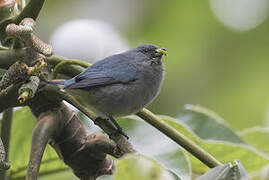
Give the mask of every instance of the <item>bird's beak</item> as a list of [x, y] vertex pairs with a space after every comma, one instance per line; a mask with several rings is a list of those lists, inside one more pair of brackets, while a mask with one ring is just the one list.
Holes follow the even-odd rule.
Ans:
[[155, 50], [156, 52], [162, 55], [168, 56], [168, 53], [165, 48], [159, 48]]

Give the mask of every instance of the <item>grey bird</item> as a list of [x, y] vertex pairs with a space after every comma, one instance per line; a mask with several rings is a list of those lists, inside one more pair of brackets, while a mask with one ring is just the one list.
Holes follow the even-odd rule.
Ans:
[[98, 117], [109, 119], [117, 128], [121, 134], [128, 138], [117, 123], [114, 118], [134, 114], [151, 103], [158, 94], [164, 78], [164, 66], [162, 60], [162, 55], [167, 55], [167, 51], [163, 48], [158, 48], [157, 46], [149, 44], [144, 44], [120, 54], [113, 55], [108, 57], [93, 64], [80, 74], [68, 80], [54, 82], [52, 83], [62, 85], [66, 92], [72, 94], [82, 102], [87, 102], [87, 104]]

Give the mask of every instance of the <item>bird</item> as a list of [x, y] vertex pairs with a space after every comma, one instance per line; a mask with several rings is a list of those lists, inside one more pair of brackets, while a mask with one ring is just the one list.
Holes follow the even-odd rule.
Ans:
[[128, 139], [128, 136], [123, 131], [114, 118], [125, 116], [137, 113], [137, 112], [151, 103], [155, 98], [159, 94], [164, 77], [165, 71], [162, 59], [163, 55], [167, 56], [167, 50], [164, 48], [160, 48], [151, 44], [144, 44], [137, 47], [121, 53], [110, 56], [98, 61], [90, 66], [81, 73], [71, 79], [51, 82], [57, 84], [68, 93], [72, 94], [77, 98], [79, 98], [87, 103], [91, 109], [98, 117], [110, 120], [116, 127], [118, 132], [123, 135]]

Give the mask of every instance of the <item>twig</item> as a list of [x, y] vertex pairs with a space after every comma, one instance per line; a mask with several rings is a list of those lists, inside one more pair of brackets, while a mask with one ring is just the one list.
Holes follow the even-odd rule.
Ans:
[[30, 65], [37, 60], [41, 58], [39, 54], [37, 53], [32, 49], [28, 47], [28, 48], [15, 49], [3, 50], [0, 51], [0, 68], [7, 69], [13, 64], [19, 60], [27, 64], [28, 65]]
[[19, 84], [17, 85], [12, 85], [5, 89], [1, 91], [0, 92], [0, 113], [6, 109], [11, 107], [15, 107], [19, 105], [19, 102], [17, 101], [18, 95], [17, 91], [18, 93]]
[[2, 180], [4, 179], [6, 175], [5, 170], [8, 170], [10, 168], [10, 164], [7, 162], [6, 161], [6, 155], [5, 148], [1, 139], [0, 137], [0, 179]]
[[1, 40], [4, 45], [6, 42], [7, 34], [5, 31], [7, 25], [11, 23], [14, 23], [18, 25], [24, 18], [31, 18], [34, 20], [36, 20], [40, 12], [45, 1], [46, 0], [31, 0], [19, 15], [11, 19], [8, 19], [2, 22], [1, 21], [0, 28], [0, 42]]
[[200, 147], [193, 142], [164, 121], [160, 118], [145, 108], [143, 109], [137, 113], [137, 115], [150, 124], [169, 137], [174, 141], [185, 149], [202, 162], [206, 165], [211, 168], [221, 165], [221, 163], [217, 160], [210, 154]]
[[[0, 163], [1, 165], [0, 166], [1, 168], [6, 170], [9, 169], [10, 166], [8, 162], [9, 148], [11, 132], [12, 119], [13, 115], [13, 110], [14, 109], [10, 108], [6, 110], [5, 110], [3, 114], [1, 130], [1, 137], [3, 142], [4, 152], [5, 154], [2, 154], [1, 152], [3, 160], [2, 158], [0, 161], [1, 161]], [[6, 171], [0, 171], [0, 179], [4, 179], [3, 180], [7, 178]]]
[[29, 78], [29, 82], [26, 82], [28, 83], [22, 85], [19, 90], [18, 93], [19, 93], [19, 97], [18, 99], [21, 104], [26, 102], [28, 99], [33, 98], [38, 88], [40, 80], [37, 76], [32, 76]]
[[[83, 69], [77, 66], [69, 65], [67, 66], [64, 67], [66, 68], [61, 68], [59, 71], [59, 73], [63, 74], [70, 77], [73, 77], [78, 74], [82, 72]], [[45, 57], [46, 62], [52, 67], [54, 67], [58, 65], [59, 63], [67, 61], [80, 61], [82, 60], [72, 59], [67, 59], [63, 57], [57, 56], [53, 56], [49, 57]], [[1, 54], [1, 50], [0, 52]]]
[[52, 79], [55, 79], [62, 68], [66, 67], [66, 65], [78, 65], [82, 67], [87, 68], [89, 65], [90, 67], [90, 64], [82, 61], [74, 60], [66, 60], [64, 61], [63, 61], [57, 64], [54, 68], [54, 69], [52, 73]]
[[20, 83], [28, 79], [28, 75], [27, 71], [28, 71], [27, 65], [21, 62], [16, 62], [16, 63], [9, 67], [8, 71], [7, 71], [3, 77], [0, 82], [0, 91], [4, 89], [5, 89], [11, 85], [15, 84]]
[[33, 33], [33, 27], [35, 26], [35, 22], [33, 19], [29, 18], [24, 18], [20, 23], [19, 25], [13, 24], [11, 24], [7, 25], [6, 30], [7, 35], [12, 36], [13, 36], [20, 39], [25, 42], [26, 46], [33, 48], [36, 52], [40, 53], [46, 56], [51, 56], [53, 52], [52, 51], [52, 46], [49, 45], [45, 43], [41, 40], [35, 35]]

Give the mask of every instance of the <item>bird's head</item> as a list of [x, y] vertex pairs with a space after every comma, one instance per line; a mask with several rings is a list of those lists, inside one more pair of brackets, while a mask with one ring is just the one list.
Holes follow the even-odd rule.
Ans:
[[150, 65], [160, 65], [161, 63], [161, 59], [163, 55], [167, 56], [167, 52], [166, 49], [157, 47], [157, 46], [150, 44], [144, 44], [135, 48], [136, 51], [144, 55], [147, 58], [142, 58], [146, 61], [148, 61], [152, 64]]

